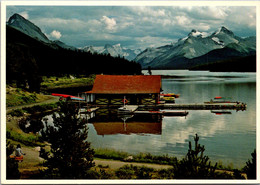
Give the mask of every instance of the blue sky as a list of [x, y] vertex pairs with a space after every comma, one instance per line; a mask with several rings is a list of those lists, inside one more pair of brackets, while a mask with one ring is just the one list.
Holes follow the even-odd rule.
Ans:
[[177, 6], [6, 6], [6, 16], [7, 20], [15, 13], [20, 14], [41, 28], [42, 32], [46, 34], [49, 39], [54, 40], [60, 40], [65, 43], [76, 47], [80, 47], [92, 45], [95, 46], [103, 46], [106, 44], [116, 44], [120, 43], [123, 47], [144, 49], [148, 47], [156, 47], [176, 42], [180, 38], [186, 37], [189, 32], [193, 29], [205, 32], [211, 32], [215, 31], [222, 26], [224, 26], [233, 31], [238, 37], [256, 36], [256, 7], [244, 6]]

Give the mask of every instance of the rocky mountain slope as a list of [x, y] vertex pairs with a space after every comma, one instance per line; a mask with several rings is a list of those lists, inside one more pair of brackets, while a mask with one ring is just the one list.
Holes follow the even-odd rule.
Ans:
[[134, 59], [141, 51], [140, 49], [131, 49], [123, 47], [119, 44], [113, 45], [107, 44], [103, 47], [101, 47], [87, 46], [81, 49], [85, 50], [83, 51], [88, 51], [92, 53], [96, 53], [105, 54], [109, 54], [114, 57], [119, 57], [117, 56], [123, 57], [128, 60], [130, 61]]
[[19, 14], [15, 14], [11, 16], [6, 24], [32, 37], [33, 38], [34, 38], [47, 43], [51, 43], [51, 41], [47, 38], [45, 34], [42, 33], [41, 29], [37, 26], [20, 15]]
[[147, 68], [149, 65], [153, 68], [163, 68], [184, 69], [188, 69], [197, 65], [214, 62], [218, 60], [222, 60], [233, 57], [254, 55], [256, 51], [256, 37], [243, 38], [236, 36], [233, 32], [229, 30], [225, 27], [221, 27], [220, 29], [211, 34], [210, 33], [200, 32], [196, 30], [192, 30], [186, 38], [179, 39], [177, 43], [156, 48], [149, 48], [145, 50], [136, 57], [134, 60], [141, 64], [143, 68]]

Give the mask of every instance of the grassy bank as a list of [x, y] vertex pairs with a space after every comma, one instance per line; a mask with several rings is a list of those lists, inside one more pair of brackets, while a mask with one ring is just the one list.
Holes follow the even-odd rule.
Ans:
[[91, 75], [88, 77], [83, 77], [77, 78], [72, 76], [66, 77], [43, 77], [43, 81], [41, 84], [42, 88], [45, 89], [65, 88], [74, 87], [84, 86], [88, 86], [93, 85], [95, 77], [95, 75]]
[[41, 84], [41, 93], [29, 92], [25, 89], [17, 88], [15, 84], [9, 85], [7, 85], [6, 90], [6, 104], [7, 108], [18, 106], [27, 105], [34, 103], [36, 103], [43, 102], [50, 99], [50, 97], [43, 94], [46, 90], [51, 90], [65, 88], [81, 87], [85, 87], [93, 85], [95, 77], [95, 75], [91, 75], [88, 77], [82, 77], [76, 78], [71, 76], [69, 77], [42, 77], [43, 81]]
[[19, 106], [23, 105], [27, 105], [33, 103], [37, 103], [42, 102], [49, 99], [51, 98], [42, 94], [36, 93], [31, 93], [25, 90], [18, 88], [10, 86], [7, 86], [6, 89], [6, 106], [9, 107]]
[[54, 110], [58, 108], [58, 104], [60, 103], [56, 102], [55, 103], [43, 104], [41, 104], [29, 107], [25, 107], [20, 109], [16, 109], [9, 111], [7, 115], [16, 116], [16, 117], [20, 117], [26, 114], [32, 114], [43, 113], [45, 112]]
[[170, 165], [175, 165], [177, 162], [177, 158], [175, 157], [171, 157], [167, 155], [158, 156], [150, 154], [151, 153], [141, 153], [134, 155], [130, 154], [126, 152], [118, 151], [113, 149], [101, 148], [97, 148], [96, 150], [95, 148], [95, 152], [94, 156], [98, 158], [106, 159], [110, 159], [124, 161], [132, 162], [149, 163], [157, 164]]
[[[157, 164], [164, 165], [176, 165], [178, 159], [175, 157], [168, 156], [167, 154], [165, 155], [157, 156], [159, 155], [153, 155], [149, 153], [143, 153], [141, 152], [137, 154], [130, 154], [126, 152], [116, 150], [107, 148], [97, 148], [96, 147], [94, 156], [97, 158], [104, 159], [110, 159], [115, 160], [132, 162], [147, 163]], [[223, 162], [222, 161], [218, 161], [217, 164], [217, 169], [222, 170], [228, 170], [232, 171], [234, 169], [232, 163], [228, 164], [223, 164]]]

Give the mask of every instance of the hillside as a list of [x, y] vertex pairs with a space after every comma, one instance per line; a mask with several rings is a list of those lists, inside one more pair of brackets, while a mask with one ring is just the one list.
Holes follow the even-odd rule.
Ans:
[[129, 61], [119, 57], [111, 57], [110, 55], [94, 54], [77, 50], [76, 51], [63, 48], [55, 44], [44, 42], [38, 39], [33, 38], [25, 34], [14, 28], [7, 25], [6, 28], [6, 34], [7, 70], [7, 83], [16, 83], [18, 87], [25, 87], [29, 84], [30, 89], [33, 90], [39, 89], [39, 85], [41, 81], [41, 76], [57, 76], [72, 75], [77, 76], [82, 75], [86, 76], [92, 74], [141, 74], [141, 66], [135, 62], [129, 62]]
[[189, 69], [192, 70], [208, 70], [212, 72], [256, 72], [256, 55], [251, 55], [253, 56], [239, 57], [231, 59], [223, 60], [215, 62], [213, 62], [209, 64], [204, 64], [196, 66], [192, 68]]

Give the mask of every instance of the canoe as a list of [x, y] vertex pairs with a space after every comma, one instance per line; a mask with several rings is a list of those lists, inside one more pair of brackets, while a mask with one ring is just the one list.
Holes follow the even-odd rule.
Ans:
[[160, 93], [160, 96], [167, 97], [172, 97], [177, 98], [181, 95], [180, 94], [170, 93], [165, 93], [167, 94], [162, 93], [161, 95]]
[[84, 98], [78, 97], [70, 95], [64, 94], [53, 93], [50, 95], [54, 96], [58, 96], [64, 98], [70, 98], [72, 100], [76, 100], [83, 101], [86, 99]]

